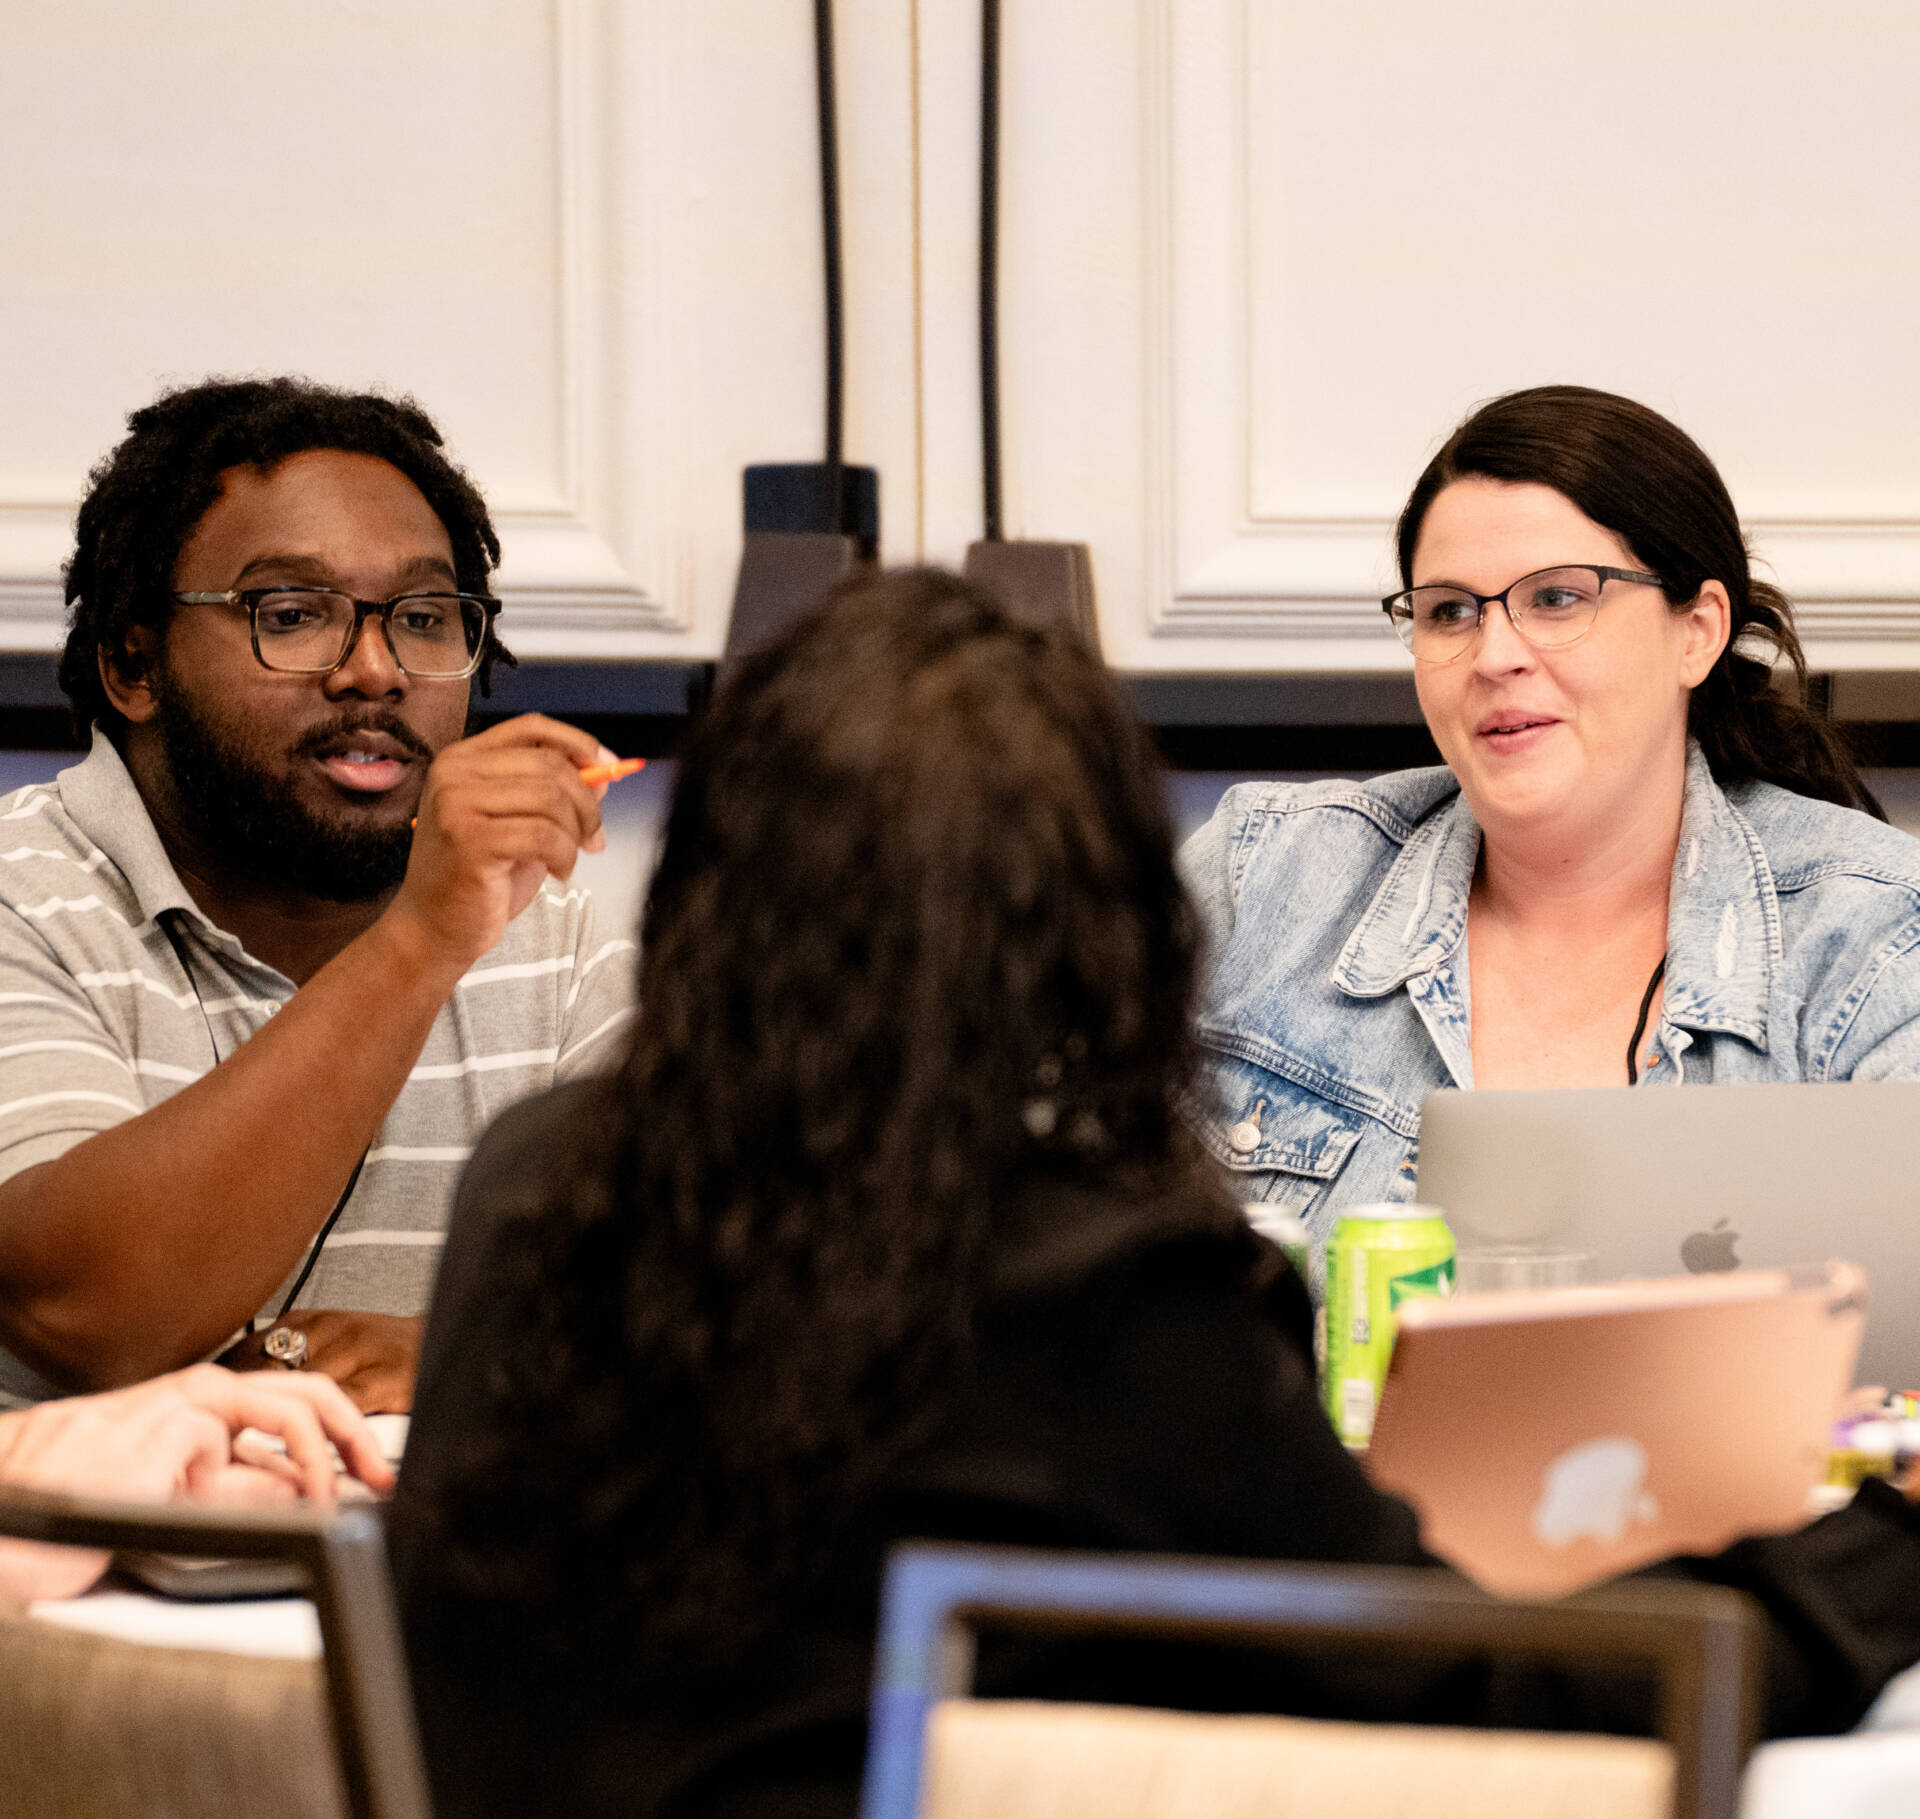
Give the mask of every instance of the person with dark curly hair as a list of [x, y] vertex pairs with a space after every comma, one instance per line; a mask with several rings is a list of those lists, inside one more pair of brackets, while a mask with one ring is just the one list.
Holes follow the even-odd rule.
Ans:
[[370, 1410], [407, 1408], [419, 1333], [456, 1170], [484, 1121], [511, 1098], [609, 1058], [630, 997], [629, 941], [598, 942], [583, 893], [563, 888], [579, 852], [602, 844], [597, 797], [578, 772], [607, 755], [579, 730], [529, 715], [468, 738], [469, 680], [506, 661], [487, 581], [500, 549], [484, 503], [413, 402], [278, 378], [210, 381], [171, 392], [131, 416], [130, 433], [93, 474], [65, 582], [72, 623], [59, 673], [93, 749], [79, 765], [0, 803], [0, 997], [9, 1018], [0, 1053], [0, 1397], [21, 1401], [134, 1381], [220, 1351], [235, 1365], [318, 1369]]
[[[903, 1537], [1331, 1561], [1428, 1562], [1410, 1509], [1373, 1489], [1318, 1405], [1306, 1289], [1242, 1217], [1182, 1119], [1197, 1060], [1188, 1022], [1198, 940], [1149, 746], [1094, 656], [1070, 638], [1021, 626], [957, 577], [915, 571], [853, 581], [777, 645], [743, 661], [688, 744], [646, 915], [638, 1017], [617, 1072], [517, 1105], [492, 1128], [462, 1180], [390, 1529], [436, 1810], [446, 1819], [527, 1813], [777, 1819], [855, 1811], [881, 1562]], [[1920, 1652], [1920, 1524], [1884, 1485], [1822, 1526], [1697, 1568], [1759, 1591], [1774, 1614], [1773, 1728], [1851, 1723], [1887, 1674]], [[1371, 1659], [1351, 1673], [1328, 1661], [1014, 1644], [982, 1652], [980, 1690], [1217, 1707], [1516, 1720], [1618, 1711], [1617, 1688], [1572, 1689]]]

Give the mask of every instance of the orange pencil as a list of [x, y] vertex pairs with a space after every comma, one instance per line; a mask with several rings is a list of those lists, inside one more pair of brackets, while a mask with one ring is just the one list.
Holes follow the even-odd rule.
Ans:
[[[581, 768], [578, 774], [582, 782], [591, 788], [616, 782], [645, 768], [646, 760], [642, 758], [627, 758], [608, 763]], [[409, 824], [417, 828], [417, 816]]]
[[646, 760], [642, 758], [629, 758], [582, 768], [579, 773], [580, 780], [589, 787], [612, 783], [637, 772], [645, 767]]

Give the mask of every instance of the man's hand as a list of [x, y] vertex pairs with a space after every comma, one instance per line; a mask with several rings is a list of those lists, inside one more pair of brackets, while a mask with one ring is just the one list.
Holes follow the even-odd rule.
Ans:
[[462, 971], [498, 942], [510, 922], [527, 906], [546, 877], [570, 878], [579, 852], [604, 850], [599, 801], [606, 786], [590, 787], [580, 781], [579, 770], [614, 756], [580, 730], [539, 715], [525, 715], [444, 748], [427, 772], [406, 878], [384, 917], [410, 927]]
[[[325, 1376], [290, 1373], [244, 1378], [204, 1363], [121, 1391], [53, 1401], [0, 1417], [0, 1484], [142, 1502], [180, 1497], [244, 1504], [289, 1503], [302, 1495], [324, 1507], [335, 1502], [334, 1447], [352, 1473], [377, 1493], [391, 1491], [394, 1479], [371, 1429], [338, 1386]], [[104, 1552], [0, 1540], [0, 1596], [19, 1599], [73, 1596], [91, 1584], [108, 1562]], [[240, 1436], [246, 1428], [283, 1441], [284, 1454]]]
[[[362, 1413], [410, 1413], [423, 1323], [421, 1316], [398, 1316], [347, 1310], [294, 1311], [238, 1342], [221, 1355], [220, 1363], [237, 1372], [269, 1371], [289, 1379], [316, 1375], [334, 1380]], [[280, 1325], [305, 1333], [309, 1345], [303, 1370], [288, 1373], [264, 1353], [266, 1334]]]

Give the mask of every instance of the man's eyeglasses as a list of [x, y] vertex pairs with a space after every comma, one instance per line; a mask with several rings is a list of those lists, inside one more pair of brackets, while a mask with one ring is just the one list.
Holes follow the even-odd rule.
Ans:
[[173, 596], [180, 603], [243, 606], [249, 615], [253, 653], [264, 668], [281, 673], [328, 674], [345, 664], [366, 617], [378, 615], [395, 662], [406, 675], [422, 679], [460, 679], [472, 675], [480, 665], [490, 625], [501, 604], [490, 596], [461, 593], [411, 593], [385, 601], [362, 600], [337, 590], [282, 586], [215, 592], [181, 592]]
[[1420, 663], [1445, 664], [1463, 655], [1479, 630], [1486, 610], [1498, 602], [1518, 634], [1536, 649], [1559, 649], [1578, 641], [1594, 623], [1607, 582], [1663, 586], [1658, 575], [1608, 566], [1568, 565], [1530, 573], [1497, 594], [1482, 596], [1452, 585], [1426, 585], [1386, 597], [1381, 603], [1400, 638]]

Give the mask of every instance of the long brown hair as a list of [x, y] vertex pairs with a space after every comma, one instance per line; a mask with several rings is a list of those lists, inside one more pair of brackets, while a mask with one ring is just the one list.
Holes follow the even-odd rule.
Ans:
[[478, 1662], [509, 1633], [516, 1656], [545, 1649], [614, 1663], [628, 1685], [728, 1664], [771, 1625], [863, 1488], [932, 1411], [966, 1355], [988, 1246], [1014, 1186], [1040, 1175], [1228, 1205], [1176, 1110], [1196, 1057], [1188, 1024], [1198, 927], [1176, 872], [1160, 777], [1148, 743], [1097, 660], [1075, 640], [1021, 626], [953, 575], [914, 570], [854, 582], [776, 645], [741, 662], [686, 747], [644, 924], [637, 1031], [604, 1096], [601, 1133], [577, 1155], [557, 1156], [545, 1213], [506, 1226], [487, 1265], [505, 1347], [484, 1366], [484, 1415], [431, 1486], [403, 1479], [396, 1517], [423, 1530]]
[[[1714, 464], [1690, 437], [1658, 413], [1625, 397], [1579, 386], [1545, 386], [1509, 393], [1479, 407], [1458, 426], [1419, 477], [1397, 523], [1397, 553], [1403, 584], [1412, 586], [1412, 561], [1426, 513], [1443, 487], [1467, 475], [1550, 486], [1627, 544], [1637, 562], [1660, 576], [1667, 600], [1677, 611], [1691, 604], [1707, 579], [1725, 586], [1732, 607], [1729, 643], [1689, 702], [1689, 733], [1698, 741], [1714, 775], [1723, 784], [1753, 779], [1884, 817], [1837, 729], [1808, 699], [1808, 669], [1785, 594], [1752, 576], [1750, 557], [1731, 498]], [[1790, 689], [1774, 687], [1775, 664], [1785, 661], [1794, 675]]]

